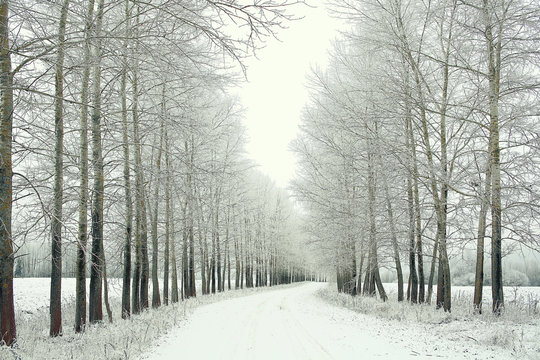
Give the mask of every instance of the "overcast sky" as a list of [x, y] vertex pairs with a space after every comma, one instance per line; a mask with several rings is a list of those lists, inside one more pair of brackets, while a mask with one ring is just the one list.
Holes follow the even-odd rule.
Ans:
[[263, 50], [258, 53], [258, 58], [248, 62], [248, 83], [244, 85], [240, 92], [243, 103], [247, 110], [245, 119], [248, 135], [247, 153], [253, 159], [260, 165], [260, 169], [274, 180], [278, 186], [286, 187], [289, 181], [294, 177], [295, 167], [295, 155], [288, 150], [288, 145], [296, 136], [302, 109], [308, 98], [308, 92], [305, 86], [306, 78], [314, 64], [325, 66], [327, 59], [327, 53], [331, 46], [331, 41], [337, 34], [337, 21], [329, 17], [324, 7], [310, 8], [305, 6], [296, 8], [304, 18], [291, 23], [288, 29], [282, 30], [279, 34], [280, 41], [272, 39]]

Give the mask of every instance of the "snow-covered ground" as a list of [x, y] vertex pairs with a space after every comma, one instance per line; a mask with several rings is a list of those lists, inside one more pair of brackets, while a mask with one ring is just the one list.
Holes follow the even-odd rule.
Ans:
[[[104, 323], [88, 326], [84, 333], [76, 334], [73, 329], [75, 313], [74, 305], [75, 279], [63, 279], [62, 284], [63, 301], [62, 306], [62, 315], [63, 337], [49, 338], [49, 304], [50, 279], [42, 279], [15, 279], [16, 303], [17, 342], [13, 348], [0, 347], [0, 360], [18, 360], [75, 359], [79, 360], [96, 359], [137, 359], [148, 348], [148, 344], [184, 322], [197, 307], [228, 299], [245, 296], [256, 293], [278, 291], [281, 287], [244, 289], [197, 297], [175, 304], [145, 311], [128, 319], [120, 319], [120, 279], [110, 280], [110, 300], [114, 321], [111, 325], [104, 314]], [[201, 281], [197, 282], [199, 295]]]
[[[54, 339], [48, 338], [48, 313], [49, 279], [15, 279], [15, 290], [19, 343], [14, 350], [0, 349], [0, 359], [135, 359], [175, 359], [181, 357], [201, 359], [399, 359], [540, 359], [540, 288], [505, 288], [506, 312], [500, 318], [490, 314], [488, 301], [483, 315], [473, 315], [471, 309], [472, 287], [453, 287], [453, 312], [449, 314], [435, 310], [431, 305], [412, 305], [406, 302], [399, 303], [395, 300], [396, 284], [384, 284], [391, 299], [386, 304], [377, 299], [337, 294], [333, 284], [311, 283], [265, 289], [251, 289], [201, 297], [156, 310], [147, 311], [128, 320], [119, 319], [120, 280], [111, 280], [111, 300], [115, 319], [114, 323], [89, 327], [84, 334], [74, 334], [73, 329], [73, 299], [75, 287], [75, 279], [63, 279], [64, 317], [64, 336]], [[487, 287], [484, 292], [489, 299], [490, 291]]]
[[[50, 278], [14, 278], [14, 291], [15, 311], [24, 314], [34, 313], [38, 310], [46, 308], [48, 311], [50, 292]], [[62, 278], [62, 303], [65, 304], [75, 301], [76, 278]], [[122, 292], [122, 279], [118, 278], [113, 278], [108, 280], [109, 288], [109, 296], [111, 300], [120, 299]], [[86, 280], [87, 297], [89, 290], [90, 278]], [[163, 279], [160, 279], [160, 291], [163, 292]], [[200, 294], [201, 283], [197, 280], [198, 290]], [[152, 282], [149, 280], [150, 297], [152, 289], [151, 286]]]
[[458, 328], [474, 335], [490, 332], [490, 328], [477, 328], [480, 324], [475, 321], [448, 328], [445, 324], [431, 324], [415, 321], [400, 321], [374, 315], [367, 315], [333, 304], [332, 298], [326, 296], [325, 292], [333, 292], [326, 284], [308, 283], [303, 285], [221, 302], [197, 308], [187, 321], [157, 342], [143, 357], [152, 360], [178, 358], [178, 354], [199, 359], [360, 359], [431, 359], [435, 357], [450, 359], [481, 359], [540, 358], [540, 339], [537, 327], [526, 327], [527, 337], [531, 343], [519, 350], [504, 346], [509, 343], [503, 341], [499, 344], [479, 343], [466, 334], [457, 333]]
[[162, 339], [145, 355], [149, 359], [177, 359], [179, 352], [188, 358], [195, 357], [199, 359], [348, 359], [369, 358], [390, 356], [397, 359], [417, 358], [400, 343], [389, 344], [386, 338], [380, 336], [354, 319], [357, 315], [348, 310], [329, 305], [315, 296], [315, 292], [326, 284], [311, 283], [267, 293], [263, 293], [221, 302], [198, 308], [186, 322]]
[[[38, 310], [49, 307], [50, 289], [50, 278], [14, 278], [14, 297], [16, 312], [27, 313], [25, 314], [34, 313]], [[74, 301], [75, 298], [76, 278], [62, 278], [62, 303], [68, 303]], [[109, 282], [109, 294], [111, 298], [117, 298], [121, 297], [121, 279], [111, 279]], [[88, 295], [89, 287], [89, 279], [87, 279], [86, 287]]]
[[472, 306], [473, 288], [453, 289], [452, 306], [452, 313], [446, 313], [441, 310], [435, 310], [432, 304], [413, 305], [407, 302], [398, 302], [391, 286], [385, 285], [390, 294], [390, 300], [384, 303], [378, 299], [367, 297], [353, 297], [343, 294], [339, 294], [332, 288], [323, 288], [317, 291], [317, 295], [329, 303], [352, 310], [370, 330], [384, 334], [389, 342], [396, 341], [404, 344], [420, 357], [436, 357], [452, 359], [540, 359], [540, 310], [538, 302], [540, 298], [540, 288], [514, 289], [517, 301], [508, 296], [504, 313], [500, 316], [492, 315], [490, 302], [486, 301], [484, 305], [485, 311], [481, 314], [475, 314]]

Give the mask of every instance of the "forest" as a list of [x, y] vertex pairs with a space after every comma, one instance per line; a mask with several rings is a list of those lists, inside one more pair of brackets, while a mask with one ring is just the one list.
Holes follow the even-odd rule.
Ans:
[[[302, 8], [320, 6], [323, 2], [296, 0], [161, 0], [153, 1], [125, 0], [0, 0], [0, 87], [1, 91], [0, 172], [0, 330], [2, 345], [16, 346], [18, 316], [13, 278], [42, 277], [50, 281], [48, 336], [53, 338], [70, 333], [83, 333], [107, 321], [146, 316], [156, 309], [198, 297], [237, 289], [270, 287], [304, 281], [329, 281], [338, 293], [388, 301], [388, 282], [397, 282], [397, 301], [430, 305], [444, 313], [452, 312], [452, 285], [474, 285], [473, 314], [505, 314], [504, 286], [540, 285], [538, 254], [540, 247], [540, 5], [537, 0], [329, 0], [324, 3], [330, 15], [344, 24], [328, 55], [328, 65], [314, 67], [306, 81], [310, 96], [302, 111], [297, 138], [288, 146], [297, 158], [297, 173], [287, 189], [281, 188], [246, 154], [245, 108], [235, 89], [250, 77], [246, 61], [257, 55], [267, 42], [302, 19]], [[62, 286], [67, 278], [76, 278], [72, 313], [66, 318]], [[110, 283], [121, 283], [121, 302], [109, 302]]]

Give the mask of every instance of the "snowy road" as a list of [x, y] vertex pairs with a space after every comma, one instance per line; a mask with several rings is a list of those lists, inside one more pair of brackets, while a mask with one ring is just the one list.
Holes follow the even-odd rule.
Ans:
[[309, 283], [303, 285], [265, 292], [245, 297], [228, 300], [198, 308], [188, 319], [187, 323], [171, 332], [145, 355], [150, 359], [172, 359], [185, 358], [208, 359], [343, 359], [422, 359], [421, 355], [412, 351], [401, 342], [394, 342], [378, 331], [368, 328], [359, 321], [358, 314], [326, 303], [315, 295], [315, 292], [326, 284]]

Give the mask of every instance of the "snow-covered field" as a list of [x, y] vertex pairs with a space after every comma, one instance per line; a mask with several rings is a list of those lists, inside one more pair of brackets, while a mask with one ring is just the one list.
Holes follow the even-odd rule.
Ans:
[[[50, 278], [14, 278], [14, 292], [16, 311], [23, 313], [33, 313], [40, 309], [46, 308], [48, 311], [50, 288]], [[520, 287], [506, 286], [504, 290], [506, 304], [517, 304], [521, 306], [534, 306], [536, 303], [536, 310], [540, 312], [540, 287]], [[68, 303], [74, 301], [75, 295], [75, 278], [62, 278], [62, 303]], [[473, 286], [452, 286], [452, 293], [454, 300], [459, 300], [460, 303], [470, 301], [471, 303], [474, 291]], [[109, 295], [111, 299], [117, 299], [121, 297], [121, 279], [109, 279]], [[397, 296], [397, 283], [385, 283], [384, 287], [391, 300]], [[486, 285], [483, 292], [483, 297], [485, 306], [490, 307], [491, 288]], [[200, 281], [197, 281], [199, 294], [200, 292]], [[89, 286], [89, 279], [87, 279], [87, 293]], [[160, 282], [160, 291], [164, 285]]]
[[437, 357], [451, 359], [540, 359], [540, 288], [505, 288], [506, 310], [501, 317], [494, 317], [489, 310], [490, 288], [484, 290], [486, 311], [481, 315], [472, 315], [472, 287], [453, 287], [453, 310], [451, 314], [434, 310], [433, 306], [397, 303], [395, 293], [397, 289], [395, 284], [384, 284], [391, 299], [385, 303], [373, 298], [353, 297], [336, 293], [334, 284], [310, 283], [266, 289], [251, 289], [201, 297], [134, 316], [129, 320], [119, 319], [120, 297], [120, 279], [111, 280], [111, 299], [115, 320], [113, 324], [106, 323], [88, 328], [84, 334], [75, 334], [72, 329], [74, 313], [73, 300], [75, 285], [75, 279], [63, 279], [64, 319], [64, 336], [53, 339], [48, 337], [48, 315], [49, 279], [15, 279], [16, 306], [18, 330], [18, 347], [12, 350], [4, 348], [0, 349], [0, 359], [162, 359], [184, 357], [202, 359], [369, 359], [424, 359]]
[[[16, 312], [27, 313], [25, 314], [34, 313], [41, 309], [49, 307], [50, 287], [50, 278], [14, 278], [14, 296]], [[62, 278], [62, 303], [66, 303], [74, 301], [75, 297], [75, 288], [76, 282], [75, 278]], [[109, 282], [109, 292], [111, 298], [119, 298], [121, 295], [121, 279], [111, 279]], [[89, 279], [87, 279], [87, 294], [89, 290]]]
[[[14, 278], [14, 295], [16, 312], [27, 313], [33, 313], [41, 309], [49, 307], [50, 285], [50, 278]], [[62, 303], [69, 303], [75, 301], [76, 278], [62, 278]], [[118, 278], [108, 279], [109, 289], [109, 296], [111, 300], [120, 299], [122, 290], [122, 279]], [[86, 280], [87, 295], [88, 297], [90, 279]], [[160, 291], [163, 292], [163, 279], [160, 279]], [[197, 283], [199, 293], [201, 285], [199, 280]], [[151, 280], [150, 283], [150, 296], [151, 294]]]

